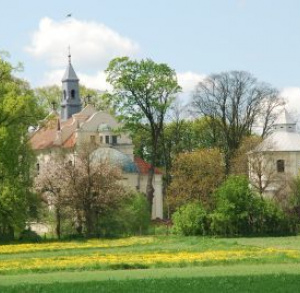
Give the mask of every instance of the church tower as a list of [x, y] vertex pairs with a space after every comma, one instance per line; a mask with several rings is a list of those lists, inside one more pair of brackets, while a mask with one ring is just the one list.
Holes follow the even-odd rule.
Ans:
[[70, 52], [68, 56], [69, 60], [68, 65], [64, 75], [62, 79], [62, 90], [61, 115], [61, 120], [66, 120], [73, 116], [72, 115], [77, 113], [81, 111], [81, 101], [79, 91], [79, 80], [75, 72], [71, 63], [71, 56]]

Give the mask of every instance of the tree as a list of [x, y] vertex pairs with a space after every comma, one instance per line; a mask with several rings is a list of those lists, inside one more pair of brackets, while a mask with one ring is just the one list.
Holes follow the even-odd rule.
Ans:
[[216, 198], [216, 207], [211, 216], [211, 229], [213, 233], [226, 236], [262, 234], [288, 234], [294, 230], [293, 224], [277, 203], [273, 200], [267, 198], [263, 198], [255, 194], [249, 187], [249, 183], [247, 177], [243, 176], [230, 176], [216, 191], [214, 195]]
[[171, 170], [172, 178], [172, 182], [167, 191], [167, 203], [170, 209], [171, 213], [181, 206], [188, 202], [198, 200], [207, 209], [212, 208], [213, 201], [212, 194], [217, 187], [223, 182], [224, 176], [224, 166], [222, 163], [222, 155], [218, 149], [204, 149], [188, 153], [183, 153], [178, 155]]
[[149, 59], [139, 61], [131, 60], [127, 57], [116, 58], [111, 61], [106, 71], [108, 75], [107, 80], [114, 87], [114, 93], [112, 96], [112, 105], [116, 108], [120, 115], [120, 119], [124, 122], [127, 129], [131, 130], [137, 127], [141, 127], [150, 133], [151, 141], [151, 160], [150, 158], [151, 167], [149, 171], [146, 192], [147, 198], [151, 208], [154, 194], [153, 179], [155, 166], [157, 165], [158, 147], [163, 130], [163, 126], [166, 113], [175, 96], [180, 90], [180, 86], [178, 85], [175, 71], [165, 64], [158, 64]]
[[[68, 204], [67, 198], [69, 187], [69, 182], [65, 180], [67, 175], [66, 168], [66, 158], [64, 153], [59, 153], [50, 155], [45, 162], [42, 167], [40, 165], [39, 168], [38, 173], [35, 179], [35, 188], [38, 194], [40, 195], [42, 202], [46, 203], [46, 209], [54, 210], [55, 226], [55, 231], [59, 240], [61, 237], [61, 230], [63, 219], [65, 215]], [[65, 216], [69, 217], [70, 215]]]
[[251, 226], [252, 214], [254, 211], [253, 202], [253, 198], [247, 178], [244, 176], [231, 176], [215, 191], [216, 204], [216, 208], [212, 216], [212, 229], [215, 233], [228, 236], [251, 233]]
[[26, 222], [29, 218], [32, 205], [35, 205], [34, 199], [34, 195], [31, 191], [32, 182], [30, 174], [31, 167], [34, 160], [34, 155], [30, 149], [28, 142], [28, 130], [29, 126], [36, 125], [41, 112], [32, 91], [27, 83], [20, 79], [16, 78], [13, 74], [18, 68], [14, 68], [0, 53], [0, 151], [0, 235], [13, 238], [15, 233], [24, 229]]
[[186, 236], [197, 235], [204, 235], [206, 231], [206, 220], [207, 214], [205, 210], [198, 201], [190, 202], [183, 206], [178, 208], [176, 212], [172, 215], [173, 227], [173, 231], [177, 234], [181, 234]]
[[[50, 86], [39, 87], [34, 89], [35, 96], [37, 97], [38, 102], [42, 109], [44, 109], [45, 115], [54, 108], [56, 109], [60, 109], [61, 100], [62, 96], [62, 92], [60, 87], [56, 85], [52, 85]], [[80, 94], [82, 102], [84, 108], [87, 104], [91, 104], [98, 110], [110, 110], [109, 100], [106, 97], [106, 93], [100, 91], [95, 89], [88, 88], [80, 84]]]
[[80, 234], [84, 233], [87, 237], [98, 234], [98, 224], [108, 213], [112, 219], [114, 214], [118, 212], [123, 203], [130, 195], [121, 183], [121, 171], [117, 168], [112, 166], [107, 162], [103, 162], [96, 159], [93, 154], [94, 149], [91, 146], [83, 145], [72, 154], [68, 153], [60, 155], [55, 154], [42, 166], [37, 181], [38, 188], [46, 197], [50, 206], [54, 206], [56, 215], [56, 230], [59, 237], [59, 231], [62, 210], [68, 207], [71, 212], [68, 218], [72, 218], [77, 232]]
[[263, 131], [262, 135], [266, 135], [274, 118], [277, 108], [283, 104], [280, 98], [277, 90], [265, 84], [259, 82], [249, 73], [242, 71], [233, 71], [229, 72], [225, 72], [208, 76], [204, 81], [199, 82], [193, 96], [193, 106], [196, 112], [205, 117], [209, 118], [209, 126], [212, 132], [219, 131], [221, 135], [219, 138], [225, 157], [226, 173], [228, 174], [230, 170], [230, 162], [235, 152], [239, 147], [244, 137], [251, 134], [256, 123], [263, 125]]
[[50, 110], [59, 108], [61, 101], [61, 97], [62, 95], [60, 87], [56, 85], [51, 85], [53, 86], [49, 86], [39, 87], [34, 89], [35, 94], [38, 100], [39, 105], [44, 109], [45, 115], [50, 112]]
[[82, 99], [83, 105], [84, 108], [87, 104], [92, 104], [95, 108], [96, 110], [101, 111], [101, 110], [108, 111], [113, 113], [113, 110], [110, 104], [110, 100], [109, 100], [107, 92], [103, 92], [96, 89], [88, 88], [82, 85], [80, 85], [80, 95]]
[[255, 149], [262, 141], [261, 137], [256, 135], [252, 135], [244, 138], [241, 143], [238, 149], [236, 150], [230, 163], [230, 174], [239, 175], [249, 176], [249, 153]]

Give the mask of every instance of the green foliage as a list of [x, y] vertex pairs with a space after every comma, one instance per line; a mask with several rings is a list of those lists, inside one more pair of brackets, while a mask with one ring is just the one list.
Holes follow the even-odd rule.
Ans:
[[32, 183], [30, 173], [31, 166], [34, 160], [34, 156], [28, 144], [28, 130], [29, 126], [35, 126], [41, 114], [41, 109], [37, 106], [37, 102], [32, 91], [27, 83], [13, 76], [15, 70], [11, 64], [0, 54], [0, 151], [0, 236], [4, 237], [8, 236], [12, 238], [15, 232], [23, 230], [31, 209], [32, 204], [35, 204], [35, 197], [31, 190]]
[[[55, 107], [56, 111], [60, 109], [61, 100], [62, 96], [62, 91], [60, 87], [56, 85], [40, 87], [34, 89], [34, 93], [38, 102], [39, 106], [43, 109], [44, 117]], [[106, 93], [100, 92], [99, 90], [88, 88], [80, 84], [80, 95], [82, 102], [84, 108], [87, 104], [91, 104], [98, 110], [110, 110], [110, 101], [106, 97]]]
[[41, 236], [39, 235], [35, 232], [29, 229], [26, 229], [22, 231], [19, 236], [19, 240], [22, 242], [33, 243], [37, 242], [41, 242], [42, 240]]
[[44, 116], [46, 116], [55, 106], [55, 109], [60, 109], [60, 105], [62, 93], [60, 87], [56, 85], [51, 85], [53, 86], [47, 86], [36, 88], [35, 87], [34, 92], [40, 106], [44, 111]]
[[183, 153], [178, 155], [173, 165], [171, 172], [173, 177], [172, 182], [167, 191], [167, 203], [171, 211], [172, 211], [189, 201], [194, 200], [200, 201], [205, 208], [208, 209], [212, 208], [213, 203], [213, 199], [212, 195], [214, 191], [222, 182], [224, 178], [224, 167], [222, 163], [222, 155], [218, 149], [202, 149], [189, 153]]
[[251, 224], [250, 223], [250, 213], [253, 209], [252, 205], [253, 201], [252, 195], [248, 185], [248, 180], [244, 177], [231, 177], [217, 190], [215, 194], [216, 198], [216, 208], [212, 216], [212, 229], [216, 234], [229, 235], [236, 235], [243, 234], [249, 232]]
[[[180, 91], [180, 87], [178, 85], [175, 71], [171, 69], [165, 64], [157, 64], [149, 59], [139, 61], [131, 60], [127, 57], [113, 59], [106, 70], [108, 76], [107, 80], [111, 83], [115, 91], [112, 102], [117, 107], [122, 119], [126, 122], [132, 124], [140, 121], [145, 118], [149, 120], [154, 119], [153, 122], [159, 122], [160, 116], [165, 113], [176, 93]], [[153, 121], [147, 121], [151, 123]]]
[[114, 112], [110, 104], [110, 100], [108, 97], [108, 93], [106, 92], [102, 92], [96, 89], [88, 88], [82, 85], [80, 85], [80, 95], [83, 103], [83, 107], [87, 106], [88, 104], [92, 104], [95, 108], [96, 110], [101, 111], [105, 111], [110, 112], [113, 114]]
[[107, 80], [113, 87], [114, 91], [111, 97], [112, 105], [119, 117], [124, 123], [126, 128], [131, 132], [136, 131], [141, 128], [149, 132], [151, 150], [150, 159], [151, 166], [148, 174], [148, 178], [146, 190], [146, 195], [151, 209], [154, 195], [153, 179], [154, 175], [154, 169], [157, 165], [159, 149], [159, 143], [162, 137], [164, 121], [167, 109], [169, 108], [176, 95], [181, 89], [178, 84], [175, 71], [165, 64], [158, 64], [149, 59], [139, 61], [131, 60], [127, 57], [113, 59], [106, 70], [107, 75]]
[[178, 208], [176, 212], [172, 215], [173, 227], [173, 233], [187, 236], [196, 235], [202, 235], [206, 234], [206, 219], [207, 215], [205, 209], [202, 207], [200, 202], [192, 202]]
[[214, 211], [211, 215], [211, 232], [220, 235], [232, 236], [236, 235], [279, 234], [288, 234], [294, 231], [293, 223], [290, 219], [279, 206], [279, 205], [270, 199], [265, 199], [255, 194], [250, 190], [247, 178], [243, 176], [231, 176], [225, 181], [223, 185], [219, 187], [215, 193], [216, 203], [216, 207]]
[[98, 221], [98, 226], [99, 235], [108, 237], [124, 235], [139, 235], [146, 234], [150, 225], [150, 221], [151, 219], [149, 210], [149, 206], [146, 198], [143, 194], [137, 193], [128, 198], [119, 206], [118, 210], [111, 211], [104, 215], [100, 215]]

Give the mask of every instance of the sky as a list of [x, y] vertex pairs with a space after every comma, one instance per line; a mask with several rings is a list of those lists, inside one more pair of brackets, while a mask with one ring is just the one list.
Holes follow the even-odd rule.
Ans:
[[288, 107], [300, 113], [300, 0], [148, 0], [54, 0], [48, 1], [26, 0], [0, 0], [0, 50], [8, 51], [12, 57], [8, 60], [14, 64], [20, 61], [24, 66], [24, 71], [18, 75], [29, 81], [32, 87], [61, 84], [61, 80], [68, 61], [68, 47], [70, 46], [73, 66], [82, 84], [101, 90], [110, 89], [105, 80], [104, 71], [111, 59], [118, 56], [128, 56], [135, 59], [150, 58], [156, 62], [166, 63], [177, 72], [178, 80], [183, 89], [182, 102], [188, 102], [196, 84], [210, 74], [233, 70], [244, 70], [250, 72], [259, 80], [277, 88], [288, 102]]

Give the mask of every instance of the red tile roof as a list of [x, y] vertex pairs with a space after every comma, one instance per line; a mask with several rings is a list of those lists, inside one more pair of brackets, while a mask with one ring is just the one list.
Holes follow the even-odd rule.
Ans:
[[71, 148], [75, 146], [76, 142], [76, 138], [75, 133], [72, 133], [70, 137], [64, 142], [62, 146], [65, 148]]
[[[145, 175], [148, 174], [149, 170], [151, 166], [152, 165], [148, 163], [139, 157], [135, 157], [134, 160], [134, 161], [140, 172], [140, 173]], [[157, 168], [154, 169], [155, 173], [156, 174], [164, 174]]]
[[57, 135], [57, 128], [53, 129], [44, 128], [44, 127], [36, 131], [30, 139], [31, 145], [34, 150], [36, 150], [45, 149], [53, 146], [53, 143]]
[[[34, 133], [30, 139], [30, 141], [31, 145], [34, 150], [40, 150], [53, 147], [58, 145], [54, 145], [54, 141], [56, 140], [58, 133], [59, 127], [60, 129], [64, 126], [71, 125], [73, 120], [72, 118], [69, 119], [65, 121], [61, 122], [59, 117], [57, 116], [50, 120], [45, 122], [45, 125], [44, 125]], [[73, 134], [64, 142], [63, 146], [66, 147], [70, 147], [74, 146], [75, 142], [75, 135], [73, 140], [70, 140], [73, 138]]]

